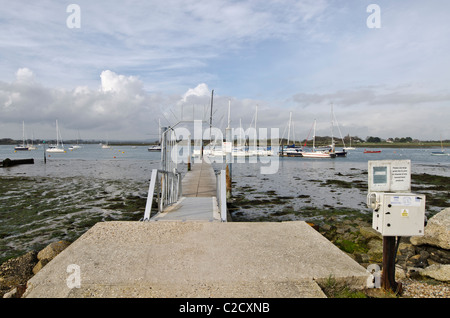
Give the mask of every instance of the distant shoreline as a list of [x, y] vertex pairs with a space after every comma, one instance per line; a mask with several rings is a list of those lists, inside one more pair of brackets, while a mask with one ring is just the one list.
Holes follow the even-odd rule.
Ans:
[[[432, 141], [428, 142], [392, 143], [385, 142], [373, 143], [364, 142], [352, 145], [352, 147], [357, 148], [424, 148], [441, 148], [441, 143], [437, 141]], [[110, 141], [107, 145], [114, 146], [149, 146], [157, 144], [157, 142], [133, 141]], [[0, 140], [0, 145], [8, 145], [13, 146], [22, 143], [22, 141], [13, 141], [11, 140], [7, 142], [1, 142]], [[81, 144], [100, 144], [102, 141], [92, 141], [84, 141], [78, 142]], [[77, 143], [71, 140], [63, 141], [63, 143], [68, 145]], [[450, 148], [450, 142], [443, 142], [442, 146], [445, 148]], [[341, 142], [336, 142], [335, 146], [342, 149], [343, 145]], [[296, 145], [300, 146], [304, 146], [304, 141], [302, 142], [296, 142]], [[312, 147], [312, 141], [308, 141], [306, 147]], [[50, 140], [45, 143], [50, 144], [53, 142]], [[39, 140], [34, 144], [40, 144]], [[267, 145], [270, 146], [270, 142], [267, 142]], [[285, 145], [284, 141], [282, 145]], [[319, 147], [321, 145], [315, 145]], [[205, 145], [207, 142], [205, 140]], [[346, 145], [347, 147], [350, 145]]]

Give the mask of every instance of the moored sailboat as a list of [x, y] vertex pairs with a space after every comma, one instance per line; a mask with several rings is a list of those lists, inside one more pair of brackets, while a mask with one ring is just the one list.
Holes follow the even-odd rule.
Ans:
[[315, 138], [316, 120], [314, 120], [314, 125], [313, 142], [313, 146], [312, 151], [303, 151], [302, 153], [302, 157], [311, 158], [335, 158], [336, 154], [334, 152], [334, 142], [332, 142], [332, 149], [328, 150], [320, 150], [316, 149], [315, 144]]
[[61, 137], [58, 125], [58, 121], [56, 119], [56, 145], [50, 145], [46, 152], [55, 153], [65, 153], [63, 142]]
[[294, 144], [290, 145], [290, 133], [292, 121], [292, 112], [290, 112], [290, 115], [288, 124], [288, 128], [287, 145], [281, 147], [281, 151], [279, 153], [280, 156], [291, 157], [302, 157], [303, 152], [303, 148], [295, 145], [295, 133], [293, 128], [293, 143]]
[[443, 146], [442, 140], [442, 136], [441, 138], [441, 151], [435, 151], [431, 152], [431, 155], [435, 156], [450, 155], [450, 154], [445, 153]]
[[15, 151], [28, 151], [29, 149], [25, 144], [25, 135], [24, 124], [24, 120], [23, 123], [23, 140], [22, 145], [18, 145], [15, 147], [14, 148]]

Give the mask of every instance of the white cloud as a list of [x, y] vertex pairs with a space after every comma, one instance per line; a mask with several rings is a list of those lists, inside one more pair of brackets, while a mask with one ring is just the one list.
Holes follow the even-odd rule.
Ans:
[[[52, 122], [57, 116], [62, 124], [65, 115], [70, 127], [81, 123], [93, 131], [96, 126], [102, 131], [114, 126], [136, 135], [142, 135], [160, 114], [171, 120], [183, 112], [179, 108], [197, 107], [196, 114], [210, 102], [211, 88], [215, 90], [214, 109], [227, 109], [228, 99], [232, 99], [233, 119], [243, 118], [243, 124], [251, 121], [256, 103], [261, 106], [257, 121], [268, 127], [285, 125], [291, 107], [303, 121], [295, 126], [309, 131], [313, 117], [323, 114], [326, 119], [330, 99], [344, 114], [338, 117], [343, 123], [368, 132], [380, 126], [380, 122], [367, 121], [367, 114], [380, 118], [377, 112], [390, 110], [392, 114], [406, 116], [408, 125], [398, 125], [398, 134], [415, 129], [420, 138], [428, 131], [426, 138], [432, 138], [430, 128], [431, 110], [440, 121], [433, 127], [447, 127], [448, 113], [444, 105], [449, 101], [447, 92], [450, 79], [450, 64], [446, 53], [450, 49], [448, 12], [449, 4], [446, 0], [378, 1], [381, 8], [381, 29], [368, 29], [366, 25], [368, 1], [339, 4], [328, 0], [313, 0], [233, 1], [223, 0], [199, 1], [195, 0], [135, 1], [110, 5], [104, 1], [79, 1], [81, 12], [81, 29], [66, 28], [67, 4], [44, 0], [25, 5], [22, 1], [13, 1], [2, 9], [0, 40], [2, 55], [0, 62], [0, 123], [21, 122], [24, 116], [29, 116], [31, 121]], [[411, 108], [415, 113], [406, 113]]]
[[202, 83], [200, 84], [199, 84], [194, 88], [192, 89], [191, 87], [182, 97], [182, 101], [186, 102], [187, 100], [190, 96], [203, 97], [208, 96], [210, 95], [210, 91], [207, 85], [208, 84]]
[[17, 70], [16, 75], [16, 81], [22, 83], [30, 83], [34, 81], [34, 75], [32, 71], [30, 69], [26, 68], [21, 68]]
[[135, 93], [140, 93], [143, 88], [143, 84], [137, 77], [133, 76], [129, 76], [119, 75], [109, 70], [107, 70], [102, 72], [100, 76], [101, 80], [101, 90], [104, 92], [118, 92]]
[[71, 130], [85, 129], [85, 138], [99, 138], [104, 137], [106, 131], [113, 131], [110, 136], [118, 138], [128, 136], [140, 139], [144, 139], [153, 128], [149, 123], [157, 115], [157, 102], [162, 99], [157, 95], [149, 95], [143, 90], [142, 83], [137, 77], [121, 75], [110, 71], [101, 72], [101, 90], [91, 89], [85, 86], [80, 86], [71, 90], [46, 87], [40, 84], [37, 80], [31, 81], [33, 72], [28, 69], [21, 69], [17, 71], [17, 81], [9, 83], [0, 81], [0, 136], [11, 136], [6, 133], [11, 125], [23, 120], [28, 124], [34, 124], [43, 131], [47, 131], [57, 117], [62, 129]]

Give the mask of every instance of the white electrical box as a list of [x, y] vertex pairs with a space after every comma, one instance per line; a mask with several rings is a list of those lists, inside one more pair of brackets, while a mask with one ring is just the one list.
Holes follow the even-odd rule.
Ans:
[[384, 236], [420, 236], [424, 235], [425, 212], [425, 203], [426, 199], [424, 195], [420, 195], [409, 193], [379, 193], [373, 192], [368, 195], [368, 204], [373, 210], [373, 218], [372, 227]]
[[384, 236], [420, 236], [424, 235], [425, 217], [425, 196], [416, 194], [410, 193], [411, 185], [411, 167], [410, 160], [382, 160], [378, 161], [369, 161], [368, 172], [368, 181], [369, 192], [367, 198], [367, 206], [373, 210], [373, 216], [372, 227]]

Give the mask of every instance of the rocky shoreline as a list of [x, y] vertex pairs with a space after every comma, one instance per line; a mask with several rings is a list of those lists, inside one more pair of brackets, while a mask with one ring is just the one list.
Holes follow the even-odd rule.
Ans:
[[[402, 283], [403, 291], [401, 297], [440, 298], [450, 298], [450, 208], [446, 208], [429, 219], [425, 229], [425, 235], [421, 237], [401, 237], [396, 260], [396, 281]], [[336, 222], [336, 217], [328, 217], [316, 229], [323, 235], [365, 268], [372, 264], [377, 264], [381, 269], [383, 251], [382, 236], [374, 230], [368, 222], [362, 219], [345, 220], [340, 222]]]
[[48, 263], [67, 247], [71, 244], [71, 242], [65, 241], [58, 241], [50, 244], [40, 251], [31, 251], [21, 256], [7, 260], [7, 261], [0, 265], [0, 297], [7, 298], [20, 298], [26, 289], [27, 281], [43, 268]]
[[[425, 228], [425, 235], [421, 237], [405, 237], [401, 239], [397, 253], [396, 280], [402, 283], [403, 291], [402, 295], [390, 295], [394, 297], [419, 298], [450, 298], [450, 208], [446, 208], [431, 218]], [[368, 221], [359, 218], [340, 220], [336, 217], [330, 215], [318, 225], [310, 224], [329, 240], [366, 268], [371, 264], [382, 265], [382, 236], [372, 228]], [[20, 298], [25, 291], [27, 281], [58, 254], [71, 244], [67, 241], [58, 241], [50, 244], [40, 251], [31, 251], [19, 257], [9, 259], [0, 266], [0, 297], [7, 298]], [[369, 289], [365, 292], [367, 297], [380, 297], [374, 289]]]

